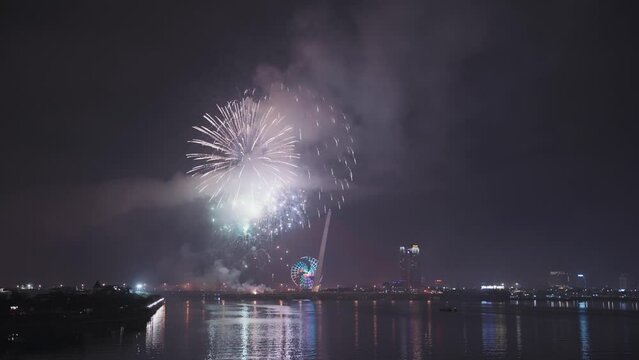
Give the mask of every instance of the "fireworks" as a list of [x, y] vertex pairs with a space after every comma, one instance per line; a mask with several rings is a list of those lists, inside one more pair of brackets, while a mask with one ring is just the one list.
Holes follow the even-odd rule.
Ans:
[[235, 201], [247, 194], [254, 196], [256, 192], [289, 185], [292, 177], [296, 176], [295, 170], [299, 154], [295, 152], [296, 139], [292, 134], [293, 127], [282, 124], [283, 117], [279, 114], [275, 115], [272, 107], [265, 110], [260, 108], [260, 102], [247, 97], [239, 101], [230, 102], [224, 107], [217, 106], [222, 118], [205, 114], [204, 118], [209, 122], [210, 126], [194, 126], [193, 128], [210, 139], [204, 140], [196, 139], [189, 141], [207, 148], [209, 152], [187, 154], [187, 158], [202, 162], [191, 169], [189, 173], [198, 175], [203, 179], [199, 191], [203, 191], [213, 184], [216, 188], [211, 198], [219, 197], [219, 202], [231, 198]]
[[[239, 235], [243, 237], [252, 239], [259, 238], [270, 238], [294, 227], [303, 227], [307, 225], [306, 212], [306, 196], [302, 190], [295, 191], [289, 188], [278, 188], [270, 191], [267, 195], [252, 199], [247, 202], [242, 201], [238, 202], [228, 211], [222, 206], [218, 208], [213, 207], [212, 211], [218, 216], [213, 219], [215, 223], [219, 223], [219, 228], [224, 234], [233, 235]], [[246, 211], [247, 207], [253, 210]]]
[[303, 87], [289, 88], [281, 84], [271, 86], [269, 102], [280, 109], [284, 109], [288, 120], [292, 120], [293, 125], [300, 138], [297, 147], [300, 157], [299, 165], [302, 182], [298, 185], [307, 190], [307, 205], [308, 215], [320, 217], [327, 213], [328, 209], [340, 210], [346, 200], [346, 196], [351, 187], [354, 180], [353, 168], [358, 164], [354, 148], [354, 139], [351, 133], [351, 127], [345, 114], [339, 110], [324, 98]]
[[309, 214], [320, 216], [332, 208], [339, 209], [344, 204], [346, 191], [350, 188], [353, 177], [352, 168], [356, 163], [353, 141], [345, 114], [337, 112], [333, 106], [304, 89], [293, 91], [281, 85], [270, 89], [270, 96], [258, 99], [248, 96], [230, 102], [225, 106], [218, 106], [218, 114], [213, 116], [205, 113], [206, 125], [193, 127], [203, 137], [189, 141], [204, 150], [186, 155], [197, 162], [188, 173], [200, 178], [199, 191], [210, 196], [216, 227], [225, 233], [253, 238], [273, 236], [294, 227], [310, 226]]

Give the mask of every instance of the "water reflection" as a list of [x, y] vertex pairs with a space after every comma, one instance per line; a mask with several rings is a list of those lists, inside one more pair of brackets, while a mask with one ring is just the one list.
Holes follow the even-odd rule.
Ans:
[[396, 319], [393, 317], [391, 320], [391, 328], [392, 344], [395, 345], [396, 343]]
[[467, 324], [466, 319], [464, 318], [462, 331], [463, 337], [464, 355], [468, 354], [470, 349], [469, 342]]
[[[166, 305], [163, 305], [151, 318], [146, 327], [146, 333], [145, 346], [147, 354], [161, 353], [164, 347], [165, 333]], [[122, 341], [122, 335], [125, 328], [120, 328], [120, 344]]]
[[408, 347], [410, 339], [407, 335], [407, 320], [405, 316], [400, 317], [398, 322], [399, 332], [398, 336], [399, 344], [400, 355], [401, 359], [408, 359]]
[[297, 306], [260, 304], [254, 303], [248, 304], [240, 303], [224, 306], [222, 311], [219, 306], [206, 306], [209, 312], [208, 329], [208, 344], [207, 359], [281, 359], [300, 358], [303, 352], [304, 357], [311, 358], [316, 356], [316, 316], [315, 304], [309, 301], [300, 301]]
[[305, 333], [305, 342], [300, 342], [299, 346], [304, 346], [304, 344], [310, 345], [312, 350], [315, 351], [316, 343], [316, 325], [317, 319], [315, 303], [311, 302], [306, 303], [306, 307], [302, 313], [304, 318], [300, 326], [304, 326], [306, 323], [307, 329]]
[[516, 344], [518, 357], [520, 357], [522, 352], [522, 334], [521, 321], [521, 317], [518, 313], [518, 315], [516, 315]]
[[[603, 358], [639, 359], [639, 314], [618, 304], [614, 305], [615, 314], [606, 315], [606, 302], [555, 302], [553, 309], [550, 302], [539, 301], [536, 307], [524, 302], [519, 304], [477, 303], [454, 304], [461, 310], [455, 313], [441, 312], [442, 302], [367, 300], [354, 301], [304, 301], [246, 302], [226, 301], [203, 302], [194, 296], [189, 303], [183, 298], [169, 299], [143, 328], [116, 327], [105, 334], [106, 339], [87, 338], [80, 351], [73, 347], [54, 355], [14, 356], [3, 357], [0, 349], [0, 359], [118, 359], [122, 360], [171, 359], [370, 359], [489, 359], [512, 358], [528, 359]], [[629, 303], [626, 307], [632, 309], [637, 303]]]
[[190, 302], [191, 301], [187, 300], [185, 302], [185, 325], [187, 329], [189, 325], [190, 307]]
[[[487, 310], [481, 313], [482, 329], [482, 350], [483, 354], [491, 358], [505, 358], [507, 347], [507, 338], [506, 315], [500, 312], [494, 312], [494, 309]], [[492, 304], [483, 304], [483, 307], [493, 307]], [[495, 307], [502, 307], [499, 305], [495, 305]]]
[[409, 316], [410, 320], [410, 329], [412, 349], [412, 354], [411, 358], [416, 359], [422, 359], [422, 327], [423, 319], [421, 318], [420, 307], [421, 303], [419, 304], [416, 302], [411, 301], [409, 304], [410, 310]]
[[427, 328], [424, 337], [425, 346], [427, 354], [431, 355], [432, 353], [433, 346], [432, 325], [432, 305], [431, 301], [428, 301], [426, 305], [427, 313]]
[[358, 302], [356, 299], [354, 302], [354, 333], [355, 349], [359, 349], [359, 311]]
[[[317, 342], [319, 347], [318, 354], [327, 354], [327, 348], [326, 350], [327, 341], [324, 341], [323, 332], [324, 334], [324, 328], [323, 324], [324, 320], [323, 304], [321, 300], [316, 301], [316, 310], [317, 334]], [[280, 305], [283, 303], [280, 301]]]
[[579, 335], [580, 349], [581, 359], [584, 360], [590, 359], [590, 340], [588, 324], [588, 316], [584, 313], [580, 313], [579, 318]]
[[240, 329], [241, 348], [242, 352], [241, 357], [242, 359], [246, 359], [248, 355], [248, 347], [247, 349], [248, 341], [248, 333], [249, 319], [248, 312], [246, 307], [242, 307], [240, 311], [240, 317], [241, 331]]
[[373, 299], [373, 343], [375, 352], [376, 352], [378, 345], [378, 324], [377, 305], [377, 301]]
[[587, 309], [588, 307], [588, 302], [586, 301], [580, 301], [582, 302], [578, 302], [578, 308], [581, 309]]

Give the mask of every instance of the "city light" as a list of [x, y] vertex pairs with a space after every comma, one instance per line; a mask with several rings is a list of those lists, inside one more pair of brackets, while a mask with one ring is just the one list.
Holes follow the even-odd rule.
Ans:
[[483, 290], [503, 290], [505, 289], [505, 285], [503, 284], [499, 285], [482, 285], [480, 289]]

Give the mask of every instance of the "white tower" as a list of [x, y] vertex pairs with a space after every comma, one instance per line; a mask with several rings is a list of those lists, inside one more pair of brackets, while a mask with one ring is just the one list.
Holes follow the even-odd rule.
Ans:
[[323, 232], [322, 241], [321, 243], [317, 270], [315, 276], [315, 284], [312, 290], [314, 292], [319, 292], [320, 287], [321, 285], [323, 266], [326, 247], [327, 237], [330, 224], [331, 215], [331, 211], [329, 208], [327, 215]]

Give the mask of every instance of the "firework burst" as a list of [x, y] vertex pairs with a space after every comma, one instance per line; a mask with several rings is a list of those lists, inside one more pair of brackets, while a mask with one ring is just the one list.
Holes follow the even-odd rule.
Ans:
[[353, 169], [357, 164], [356, 154], [354, 149], [355, 143], [347, 116], [325, 98], [304, 87], [291, 88], [281, 84], [275, 84], [270, 87], [270, 94], [269, 103], [276, 104], [278, 108], [285, 109], [288, 120], [294, 120], [295, 132], [299, 134], [299, 141], [296, 147], [300, 155], [299, 168], [300, 178], [304, 178], [301, 185], [306, 191], [308, 202], [306, 207], [309, 215], [316, 215], [320, 217], [327, 213], [328, 209], [340, 210], [346, 201], [347, 194], [350, 190], [354, 179]]
[[353, 141], [345, 115], [336, 111], [332, 105], [302, 88], [293, 91], [281, 85], [270, 89], [270, 96], [255, 100], [252, 96], [247, 96], [218, 107], [218, 113], [213, 116], [205, 113], [206, 125], [192, 127], [202, 136], [189, 142], [200, 146], [201, 151], [186, 155], [196, 163], [188, 173], [201, 179], [198, 190], [209, 195], [212, 203], [213, 219], [218, 229], [229, 235], [239, 235], [248, 239], [269, 238], [294, 227], [310, 226], [308, 215], [316, 214], [320, 216], [332, 208], [339, 209], [344, 204], [346, 191], [350, 188], [353, 177], [352, 167], [356, 164]]
[[230, 199], [236, 201], [242, 196], [264, 190], [288, 186], [296, 174], [297, 162], [300, 156], [294, 149], [298, 139], [293, 135], [293, 128], [282, 123], [284, 117], [274, 113], [273, 108], [261, 109], [260, 102], [247, 97], [239, 101], [233, 101], [222, 107], [218, 107], [221, 117], [205, 114], [204, 118], [208, 121], [209, 126], [194, 126], [193, 128], [205, 136], [207, 140], [197, 139], [189, 141], [207, 148], [208, 152], [187, 154], [187, 157], [200, 162], [187, 173], [198, 175], [202, 180], [198, 190], [203, 191], [212, 186], [216, 187], [210, 199], [218, 198], [218, 204]]

